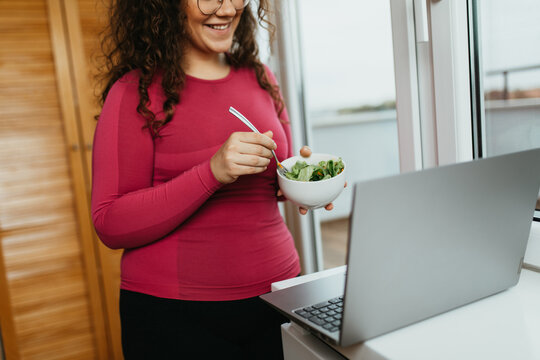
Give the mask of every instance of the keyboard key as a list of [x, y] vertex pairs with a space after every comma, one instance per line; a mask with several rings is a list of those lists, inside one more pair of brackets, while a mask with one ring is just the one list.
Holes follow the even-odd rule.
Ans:
[[322, 326], [324, 327], [323, 328], [327, 329], [328, 330], [334, 327], [332, 324], [326, 324]]
[[307, 318], [311, 316], [312, 315], [308, 312], [301, 309], [299, 310], [294, 311], [296, 314], [305, 318]]
[[332, 310], [329, 311], [325, 313], [328, 314], [326, 315], [332, 316], [336, 314], [336, 312]]
[[328, 301], [333, 304], [341, 301], [340, 299], [336, 298], [332, 299]]
[[334, 332], [339, 330], [339, 327], [334, 327], [329, 329], [330, 332]]
[[309, 318], [309, 320], [316, 324], [321, 326], [325, 324], [325, 321], [322, 319], [317, 318], [319, 317], [313, 316]]
[[328, 309], [334, 310], [338, 308], [338, 306], [334, 304], [327, 307], [330, 308]]
[[340, 326], [341, 322], [340, 320], [337, 320], [331, 323], [336, 326]]
[[309, 312], [313, 310], [314, 309], [310, 306], [308, 307], [303, 308], [304, 311]]
[[322, 314], [317, 315], [318, 318], [323, 319], [329, 316], [325, 315], [327, 314], [322, 313]]
[[324, 308], [320, 308], [319, 311], [324, 312], [326, 312], [330, 310], [329, 307], [322, 307]]
[[334, 318], [339, 320], [343, 317], [342, 316], [341, 314], [337, 314], [333, 316]]
[[331, 316], [326, 316], [328, 317], [324, 318], [326, 322], [330, 322], [330, 323], [336, 320], [336, 318]]
[[318, 315], [322, 313], [318, 310], [313, 310], [312, 312], [311, 310], [311, 315]]
[[322, 308], [329, 305], [328, 301], [324, 301], [324, 302], [319, 303], [312, 306], [313, 308], [318, 309]]

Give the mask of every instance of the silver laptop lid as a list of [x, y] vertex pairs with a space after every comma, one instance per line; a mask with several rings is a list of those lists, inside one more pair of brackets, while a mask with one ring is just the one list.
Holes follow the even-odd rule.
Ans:
[[540, 182], [540, 149], [528, 151], [468, 162], [359, 183], [355, 185], [353, 212], [351, 216], [344, 315], [341, 331], [341, 344], [346, 346], [404, 326], [503, 290], [517, 283], [529, 233]]

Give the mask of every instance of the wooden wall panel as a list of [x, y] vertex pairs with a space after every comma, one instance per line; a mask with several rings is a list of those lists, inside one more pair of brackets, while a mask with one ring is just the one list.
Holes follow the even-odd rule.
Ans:
[[96, 253], [96, 249], [90, 215], [89, 189], [90, 185], [87, 168], [87, 153], [84, 138], [87, 128], [81, 125], [80, 111], [85, 103], [86, 97], [82, 97], [74, 75], [80, 70], [74, 62], [81, 53], [70, 40], [70, 33], [68, 24], [74, 20], [69, 18], [74, 14], [67, 13], [65, 4], [74, 4], [74, 1], [54, 0], [47, 0], [48, 15], [55, 66], [55, 71], [60, 107], [62, 111], [63, 124], [67, 147], [73, 187], [75, 195], [75, 210], [77, 215], [79, 228], [79, 236], [86, 279], [94, 329], [95, 341], [100, 359], [109, 356], [106, 320], [106, 315], [103, 310], [102, 288], [100, 279], [99, 262]]
[[0, 115], [0, 236], [6, 277], [16, 337], [16, 345], [20, 359], [99, 359], [103, 353], [99, 348], [96, 338], [95, 312], [92, 306], [81, 241], [81, 224], [79, 220], [70, 154], [71, 143], [67, 142], [63, 119], [65, 112], [62, 108], [53, 53], [46, 0], [1, 0], [0, 5]]
[[[65, 10], [70, 43], [76, 90], [79, 101], [78, 106], [80, 126], [85, 147], [86, 156], [87, 176], [91, 177], [91, 155], [93, 136], [96, 123], [94, 116], [100, 112], [99, 100], [97, 96], [101, 87], [96, 78], [100, 65], [103, 61], [100, 44], [102, 33], [106, 24], [107, 16], [107, 1], [101, 0], [90, 0], [68, 1], [64, 0]], [[103, 293], [107, 315], [110, 350], [114, 359], [122, 359], [121, 334], [119, 311], [120, 263], [122, 250], [112, 250], [105, 247], [94, 234], [95, 242], [99, 256], [102, 277]], [[88, 178], [88, 187], [90, 188], [92, 182]]]
[[94, 81], [96, 76], [98, 73], [98, 69], [103, 62], [100, 46], [101, 35], [107, 23], [108, 10], [107, 5], [108, 1], [98, 0], [79, 0], [78, 5], [83, 42], [84, 52], [88, 61], [89, 80], [90, 78], [93, 86], [96, 85]]

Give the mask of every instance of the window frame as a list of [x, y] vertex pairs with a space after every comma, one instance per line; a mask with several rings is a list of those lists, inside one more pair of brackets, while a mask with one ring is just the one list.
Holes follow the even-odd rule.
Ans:
[[[304, 145], [310, 145], [311, 131], [307, 123], [306, 111], [304, 99], [303, 77], [301, 67], [302, 61], [299, 43], [300, 39], [299, 33], [300, 29], [297, 16], [298, 5], [296, 0], [276, 0], [274, 4], [273, 21], [276, 25], [276, 46], [272, 49], [271, 62], [282, 91], [291, 123], [293, 150], [299, 149]], [[286, 202], [283, 206], [284, 218], [295, 241], [296, 247], [299, 253], [302, 273], [307, 274], [324, 270], [321, 233], [316, 212], [310, 211], [305, 215], [300, 215], [296, 206], [290, 202]]]
[[398, 138], [400, 171], [405, 172], [423, 169], [422, 138], [420, 116], [420, 105], [417, 65], [414, 4], [412, 0], [390, 0], [391, 17], [393, 41], [395, 82], [396, 92], [396, 106], [398, 129]]
[[437, 165], [443, 165], [472, 160], [473, 156], [473, 129], [472, 125], [469, 48], [468, 0], [448, 0], [432, 1], [428, 0], [433, 71], [433, 101], [435, 112], [436, 153]]

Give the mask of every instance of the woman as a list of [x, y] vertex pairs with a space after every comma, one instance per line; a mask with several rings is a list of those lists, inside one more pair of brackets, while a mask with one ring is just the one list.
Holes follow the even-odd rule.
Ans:
[[[255, 38], [256, 20], [249, 8], [249, 0], [116, 0], [113, 5], [108, 38], [106, 85], [101, 98], [104, 102], [96, 130], [94, 144], [92, 210], [94, 225], [101, 240], [110, 248], [123, 248], [120, 305], [123, 350], [126, 359], [207, 358], [281, 358], [280, 324], [286, 320], [260, 302], [258, 295], [270, 291], [270, 283], [299, 275], [300, 268], [293, 240], [278, 211], [277, 198], [276, 163], [272, 160], [271, 149], [281, 160], [291, 156], [290, 126], [274, 77], [259, 61]], [[254, 123], [264, 134], [253, 133], [227, 111], [233, 105]], [[258, 21], [266, 23], [267, 0], [259, 0]]]

